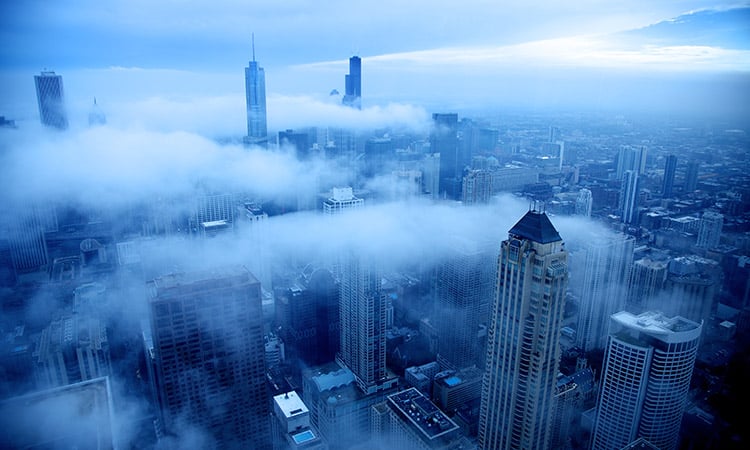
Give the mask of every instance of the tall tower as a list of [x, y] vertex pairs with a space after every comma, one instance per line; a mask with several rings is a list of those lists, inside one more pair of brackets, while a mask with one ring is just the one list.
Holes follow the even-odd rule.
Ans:
[[605, 356], [595, 424], [590, 446], [591, 450], [623, 448], [638, 438], [644, 438], [660, 450], [674, 450], [677, 446], [680, 426], [696, 357], [702, 325], [678, 316], [671, 318], [664, 317], [661, 313], [651, 312], [636, 315], [623, 311], [612, 315], [607, 349]]
[[342, 100], [343, 104], [357, 109], [361, 109], [361, 58], [357, 56], [352, 56], [349, 60], [349, 74], [345, 75], [345, 95]]
[[662, 193], [662, 198], [670, 198], [673, 194], [674, 182], [677, 163], [677, 156], [673, 155], [669, 155], [666, 160], [665, 165], [663, 182]]
[[559, 339], [564, 310], [565, 293], [568, 279], [567, 256], [562, 239], [544, 212], [531, 210], [510, 229], [508, 239], [503, 241], [499, 255], [496, 290], [491, 323], [488, 331], [487, 358], [482, 390], [478, 436], [481, 449], [537, 449], [549, 447], [560, 352]]
[[264, 69], [255, 61], [254, 35], [253, 37], [252, 49], [253, 59], [245, 69], [246, 104], [247, 108], [247, 136], [245, 139], [245, 144], [266, 145], [268, 140], [267, 133], [267, 119], [266, 102], [265, 79]]
[[168, 432], [177, 432], [184, 423], [202, 428], [213, 436], [221, 448], [247, 447], [265, 449], [270, 447], [269, 396], [266, 388], [260, 282], [243, 266], [232, 266], [224, 268], [190, 273], [179, 273], [163, 276], [148, 283], [149, 300], [158, 396], [165, 427]]
[[623, 175], [621, 183], [621, 187], [619, 203], [619, 208], [621, 212], [622, 222], [626, 224], [636, 224], [638, 217], [637, 211], [638, 205], [638, 182], [639, 178], [637, 170], [627, 170]]
[[587, 217], [591, 217], [593, 202], [593, 198], [591, 190], [583, 188], [579, 192], [576, 200], [575, 211], [576, 215], [581, 215]]
[[63, 86], [62, 77], [53, 71], [42, 71], [40, 75], [34, 76], [40, 118], [42, 125], [63, 130], [68, 128], [68, 122], [64, 104]]
[[571, 279], [575, 278], [578, 283], [572, 283], [577, 289], [580, 299], [576, 339], [579, 347], [585, 351], [604, 348], [606, 344], [608, 319], [612, 314], [625, 308], [627, 297], [627, 291], [633, 259], [634, 245], [634, 238], [623, 234], [612, 236], [601, 234], [591, 234], [582, 250], [571, 254], [571, 266], [577, 269]]
[[387, 380], [386, 361], [386, 300], [381, 288], [381, 277], [375, 262], [366, 256], [350, 254], [347, 258], [343, 258], [339, 268], [341, 272], [340, 283], [339, 313], [340, 319], [340, 349], [336, 359], [351, 370], [361, 391], [367, 395], [383, 389], [383, 384]]
[[433, 113], [433, 118], [432, 131], [430, 137], [431, 153], [440, 153], [439, 188], [440, 197], [445, 197], [455, 200], [459, 200], [462, 194], [462, 170], [458, 148], [458, 115], [454, 113], [442, 114], [444, 113]]
[[468, 240], [456, 240], [451, 247], [451, 253], [437, 269], [437, 293], [434, 306], [433, 317], [439, 340], [438, 361], [442, 370], [450, 369], [457, 370], [474, 365], [479, 366], [479, 351], [477, 335], [479, 324], [481, 320], [480, 314], [482, 303], [492, 295], [494, 271], [492, 267], [495, 258], [490, 250], [490, 246]]

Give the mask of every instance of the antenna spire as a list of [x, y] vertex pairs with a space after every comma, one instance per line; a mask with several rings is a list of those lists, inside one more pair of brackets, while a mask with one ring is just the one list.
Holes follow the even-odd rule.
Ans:
[[254, 33], [251, 34], [252, 44], [252, 52], [253, 62], [255, 62], [255, 54], [254, 37]]

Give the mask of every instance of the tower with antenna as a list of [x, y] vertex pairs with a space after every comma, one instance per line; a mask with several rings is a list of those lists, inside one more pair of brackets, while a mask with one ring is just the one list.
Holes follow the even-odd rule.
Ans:
[[249, 145], [266, 146], [268, 141], [267, 132], [267, 116], [266, 105], [265, 76], [264, 69], [260, 66], [256, 60], [254, 40], [254, 34], [252, 34], [252, 58], [245, 70], [246, 103], [247, 109], [247, 135], [244, 139], [244, 144]]

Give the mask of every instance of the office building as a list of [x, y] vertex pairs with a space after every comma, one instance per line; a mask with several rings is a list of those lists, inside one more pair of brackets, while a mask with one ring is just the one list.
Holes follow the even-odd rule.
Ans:
[[462, 194], [461, 199], [463, 203], [468, 205], [477, 204], [489, 204], [494, 193], [493, 182], [494, 177], [492, 171], [488, 170], [471, 170], [463, 177], [462, 186]]
[[291, 148], [294, 152], [295, 157], [300, 160], [304, 160], [309, 158], [310, 149], [312, 146], [308, 133], [287, 129], [287, 130], [278, 132], [278, 144], [280, 148]]
[[612, 315], [608, 343], [605, 355], [595, 423], [590, 446], [592, 450], [606, 450], [623, 448], [638, 438], [643, 438], [661, 450], [673, 450], [677, 448], [680, 426], [686, 402], [702, 329], [702, 325], [678, 316], [668, 318], [657, 312], [648, 312], [637, 315], [622, 311]]
[[613, 314], [624, 309], [627, 299], [627, 293], [633, 259], [634, 245], [635, 239], [629, 235], [591, 232], [580, 251], [571, 252], [571, 288], [579, 297], [578, 319], [576, 334], [577, 345], [585, 352], [597, 349], [604, 349], [607, 337], [608, 318]]
[[628, 146], [623, 146], [620, 150], [618, 156], [618, 160], [616, 173], [617, 179], [621, 179], [626, 172], [630, 170], [634, 171], [640, 175], [644, 173], [646, 168], [647, 149], [644, 147], [635, 148]]
[[67, 114], [65, 109], [62, 77], [53, 71], [44, 71], [39, 75], [34, 76], [40, 118], [42, 125], [65, 131], [68, 127], [68, 123]]
[[257, 145], [264, 146], [268, 143], [265, 77], [264, 69], [260, 67], [255, 58], [254, 36], [253, 38], [252, 51], [253, 58], [245, 69], [246, 104], [247, 116], [247, 135], [244, 142], [249, 145]]
[[460, 432], [459, 426], [419, 391], [413, 387], [401, 392], [389, 395], [386, 401], [382, 404], [375, 406], [377, 416], [382, 417], [373, 431], [384, 442], [377, 442], [386, 448], [430, 450], [436, 449], [445, 450], [466, 448]]
[[619, 204], [619, 209], [621, 213], [621, 219], [624, 224], [637, 225], [638, 219], [638, 201], [639, 179], [638, 172], [634, 170], [628, 170], [622, 175]]
[[688, 162], [685, 173], [684, 188], [684, 193], [690, 193], [694, 192], [697, 188], [699, 175], [700, 162], [693, 160]]
[[434, 113], [430, 140], [431, 152], [440, 154], [439, 185], [439, 197], [454, 200], [459, 200], [462, 194], [462, 189], [463, 167], [459, 153], [458, 138], [458, 115], [454, 113]]
[[138, 449], [138, 441], [123, 443], [117, 441], [115, 430], [130, 425], [121, 418], [118, 422], [113, 403], [109, 377], [101, 377], [64, 386], [32, 393], [0, 401], [0, 448], [9, 449], [76, 449], [113, 450], [131, 445]]
[[290, 391], [273, 397], [273, 412], [274, 416], [272, 421], [273, 435], [273, 450], [326, 450], [328, 447], [318, 431], [310, 424], [310, 411], [295, 391]]
[[361, 58], [357, 56], [352, 56], [349, 60], [349, 73], [345, 77], [345, 94], [342, 100], [343, 104], [357, 109], [361, 109], [361, 98], [362, 94], [361, 85], [362, 81], [361, 64]]
[[358, 198], [354, 195], [351, 187], [344, 187], [338, 188], [334, 187], [331, 191], [331, 195], [323, 204], [323, 212], [327, 215], [336, 215], [352, 209], [361, 208], [364, 204], [364, 199]]
[[597, 387], [592, 369], [588, 367], [577, 371], [571, 375], [558, 377], [555, 395], [555, 409], [551, 437], [551, 449], [563, 449], [570, 448], [571, 441], [581, 442], [585, 441], [580, 418], [583, 411], [593, 407], [596, 399]]
[[441, 371], [436, 361], [434, 361], [418, 366], [413, 366], [405, 369], [404, 377], [407, 384], [412, 387], [416, 388], [427, 396], [431, 396], [433, 378]]
[[587, 217], [591, 217], [592, 210], [593, 204], [593, 196], [591, 190], [584, 188], [580, 190], [578, 195], [576, 199], [575, 210], [575, 214]]
[[339, 268], [341, 272], [339, 294], [340, 346], [337, 361], [348, 368], [354, 374], [358, 386], [366, 395], [391, 387], [396, 381], [386, 369], [386, 299], [381, 286], [381, 275], [376, 262], [369, 257], [352, 253], [340, 260]]
[[631, 280], [629, 284], [628, 301], [628, 311], [641, 313], [645, 310], [644, 306], [657, 297], [663, 290], [667, 275], [668, 262], [663, 260], [644, 257], [634, 262], [631, 274]]
[[451, 369], [456, 370], [471, 366], [481, 366], [480, 348], [477, 336], [482, 319], [481, 315], [483, 303], [487, 312], [487, 304], [493, 293], [495, 255], [493, 246], [488, 243], [456, 238], [450, 245], [450, 252], [438, 266], [436, 276], [436, 294], [432, 316], [438, 336], [438, 349], [437, 360], [442, 370]]
[[100, 320], [87, 315], [75, 314], [56, 318], [41, 332], [33, 355], [36, 366], [35, 377], [39, 386], [46, 387], [62, 386], [92, 379], [109, 376], [111, 372], [111, 361], [106, 328]]
[[94, 97], [93, 104], [88, 115], [88, 122], [89, 126], [98, 126], [106, 124], [106, 116], [102, 110], [97, 103], [96, 99]]
[[711, 211], [705, 211], [701, 218], [698, 233], [697, 246], [703, 248], [712, 249], [717, 247], [720, 243], [724, 217], [723, 214]]
[[450, 414], [454, 412], [463, 405], [481, 398], [483, 372], [475, 367], [468, 367], [459, 371], [450, 370], [441, 372], [434, 377], [432, 400], [443, 410]]
[[265, 382], [264, 346], [260, 282], [246, 269], [240, 265], [188, 273], [175, 273], [159, 277], [148, 283], [152, 338], [157, 392], [164, 427], [167, 433], [178, 433], [184, 423], [202, 428], [215, 440], [219, 448], [233, 448], [239, 446], [261, 449], [270, 448], [269, 396]]
[[662, 198], [672, 198], [674, 191], [674, 182], [677, 164], [677, 155], [669, 155], [666, 159], [665, 164], [663, 180], [662, 191]]
[[488, 331], [487, 356], [482, 392], [478, 438], [482, 449], [537, 449], [549, 447], [560, 352], [559, 344], [568, 277], [567, 252], [559, 234], [544, 212], [530, 210], [510, 229], [508, 239], [502, 242], [498, 263], [496, 290], [491, 321]]

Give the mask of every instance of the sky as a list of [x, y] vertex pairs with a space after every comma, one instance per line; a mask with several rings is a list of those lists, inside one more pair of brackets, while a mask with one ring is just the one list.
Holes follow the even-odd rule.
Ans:
[[123, 111], [142, 114], [142, 121], [157, 120], [149, 112], [158, 111], [160, 118], [188, 110], [194, 119], [185, 124], [204, 134], [225, 124], [213, 134], [242, 133], [244, 123], [243, 68], [252, 57], [252, 35], [257, 59], [266, 71], [270, 129], [296, 128], [330, 115], [339, 99], [328, 96], [334, 88], [342, 92], [349, 56], [363, 57], [363, 107], [387, 109], [360, 119], [336, 112], [330, 120], [347, 124], [361, 119], [368, 125], [389, 125], [393, 104], [414, 106], [428, 110], [474, 111], [509, 108], [649, 111], [699, 109], [711, 113], [744, 114], [750, 101], [750, 31], [747, 11], [750, 3], [696, 0], [614, 2], [599, 0], [585, 0], [571, 4], [543, 0], [502, 2], [471, 0], [462, 2], [396, 1], [255, 1], [223, 0], [204, 2], [122, 0], [51, 2], [34, 0], [22, 2], [2, 2], [0, 9], [0, 86], [0, 114], [20, 121], [37, 119], [32, 75], [46, 68], [63, 75], [68, 108], [82, 118], [95, 97], [105, 112], [115, 117]]

